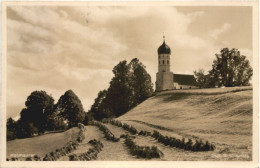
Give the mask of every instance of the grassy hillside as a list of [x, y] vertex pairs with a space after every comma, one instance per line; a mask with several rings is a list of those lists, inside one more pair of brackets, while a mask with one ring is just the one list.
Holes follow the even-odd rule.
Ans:
[[[203, 142], [208, 141], [216, 146], [215, 151], [199, 151], [195, 152], [176, 147], [166, 146], [150, 136], [144, 136], [136, 134], [131, 136], [134, 142], [139, 146], [147, 147], [155, 146], [164, 154], [159, 158], [150, 158], [155, 161], [161, 160], [176, 161], [211, 161], [240, 160], [238, 161], [252, 160], [252, 101], [253, 91], [251, 87], [236, 87], [234, 88], [202, 89], [190, 90], [178, 90], [162, 92], [147, 100], [117, 119], [136, 128], [138, 132], [142, 130], [153, 132], [153, 130], [158, 130], [161, 134], [181, 139], [184, 137], [186, 140], [191, 137], [192, 141], [202, 139]], [[102, 161], [141, 161], [146, 159], [132, 154], [124, 142], [126, 141], [121, 135], [130, 133], [128, 131], [111, 123], [103, 121], [106, 128], [117, 138], [121, 137], [119, 141], [115, 142], [107, 139], [104, 133], [95, 125], [89, 125], [84, 128], [85, 139], [79, 145], [77, 149], [58, 159], [60, 161], [68, 161], [70, 154], [79, 156], [87, 151], [92, 147], [88, 142], [93, 139], [99, 140], [104, 145], [102, 149], [94, 159]], [[78, 133], [79, 129], [74, 128], [62, 133], [53, 133], [31, 138], [13, 140], [7, 142], [7, 158], [12, 154], [36, 154], [42, 157], [47, 153], [61, 147], [69, 141]]]
[[30, 154], [37, 155], [41, 157], [42, 157], [46, 154], [52, 151], [54, 151], [58, 148], [62, 147], [68, 142], [72, 140], [76, 136], [79, 131], [79, 129], [75, 127], [64, 132], [60, 133], [51, 133], [35, 137], [28, 138], [22, 139], [18, 139], [10, 141], [7, 142], [7, 157], [10, 157], [11, 154]]
[[203, 89], [189, 90], [178, 90], [162, 92], [147, 100], [124, 115], [117, 119], [132, 125], [138, 129], [149, 130], [147, 131], [158, 130], [163, 134], [170, 136], [207, 140], [215, 144], [217, 148], [211, 156], [205, 156], [204, 159], [209, 160], [250, 160], [252, 151], [252, 113], [253, 93], [251, 87], [236, 87], [232, 88]]

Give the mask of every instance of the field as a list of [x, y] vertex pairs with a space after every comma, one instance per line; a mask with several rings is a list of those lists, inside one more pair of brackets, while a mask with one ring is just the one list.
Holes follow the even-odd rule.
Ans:
[[[199, 89], [189, 90], [180, 90], [163, 92], [147, 100], [126, 114], [118, 118], [119, 121], [125, 122], [137, 128], [142, 129], [153, 130], [155, 129], [166, 135], [177, 136], [188, 138], [207, 140], [215, 144], [217, 149], [209, 155], [202, 154], [199, 160], [251, 160], [252, 146], [252, 96], [252, 88], [248, 87], [238, 87], [236, 88]], [[187, 157], [179, 159], [187, 159]], [[191, 158], [187, 160], [194, 160]]]
[[[252, 159], [252, 117], [253, 91], [251, 87], [236, 87], [232, 88], [202, 89], [166, 91], [159, 93], [145, 101], [125, 114], [115, 119], [135, 127], [138, 131], [143, 130], [150, 131], [157, 130], [163, 135], [171, 136], [176, 138], [183, 139], [181, 138], [196, 140], [208, 141], [217, 147], [214, 151], [193, 152], [173, 147], [163, 145], [150, 136], [135, 135], [134, 140], [138, 146], [157, 146], [160, 151], [163, 152], [163, 157], [150, 159], [153, 160], [192, 161], [196, 160], [219, 161], [232, 160], [247, 161]], [[117, 161], [146, 160], [145, 158], [139, 158], [130, 154], [129, 150], [124, 143], [124, 138], [120, 138], [119, 142], [108, 141], [104, 136], [103, 132], [99, 130], [97, 126], [85, 126], [85, 138], [78, 148], [72, 154], [78, 155], [87, 151], [90, 147], [88, 141], [92, 139], [100, 140], [104, 146], [98, 155], [97, 160]], [[65, 144], [75, 132], [75, 128], [62, 133], [56, 133], [44, 135], [38, 137], [16, 140], [7, 142], [7, 153], [8, 157], [12, 153], [20, 153], [37, 154], [41, 156]], [[103, 123], [111, 132], [114, 136], [119, 138], [123, 134], [129, 134], [129, 132], [110, 123]], [[57, 161], [64, 161], [69, 160], [69, 156], [63, 156]]]
[[7, 157], [11, 159], [11, 155], [37, 155], [41, 157], [50, 152], [65, 145], [68, 142], [73, 139], [73, 135], [74, 136], [78, 133], [79, 129], [77, 128], [73, 128], [61, 133], [51, 133], [29, 138], [12, 140], [7, 142]]

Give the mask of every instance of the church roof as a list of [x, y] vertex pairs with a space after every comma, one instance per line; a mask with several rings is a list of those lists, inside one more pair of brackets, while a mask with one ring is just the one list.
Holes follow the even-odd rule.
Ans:
[[196, 84], [196, 80], [194, 76], [195, 75], [180, 74], [173, 74], [173, 78], [174, 82], [178, 83], [180, 85], [186, 85], [195, 86]]
[[171, 54], [171, 50], [169, 46], [165, 43], [165, 40], [162, 45], [158, 48], [158, 54]]

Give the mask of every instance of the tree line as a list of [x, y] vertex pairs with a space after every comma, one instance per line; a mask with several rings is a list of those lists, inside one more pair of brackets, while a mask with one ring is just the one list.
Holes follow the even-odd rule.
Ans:
[[250, 81], [253, 75], [253, 70], [249, 62], [244, 55], [241, 55], [239, 50], [234, 48], [232, 49], [227, 48], [223, 48], [218, 55], [217, 53], [212, 65], [212, 69], [206, 75], [204, 70], [202, 69], [197, 70], [199, 71], [194, 71], [195, 79], [196, 77], [197, 86], [200, 88], [205, 88], [220, 87], [224, 86], [227, 87], [242, 86], [246, 86], [250, 85]]
[[47, 131], [64, 130], [75, 126], [79, 123], [87, 124], [89, 120], [95, 119], [98, 120], [113, 116], [118, 116], [123, 114], [152, 95], [153, 91], [153, 88], [150, 75], [147, 72], [144, 65], [135, 57], [128, 65], [126, 61], [120, 61], [113, 69], [114, 77], [111, 79], [109, 89], [98, 92], [98, 96], [88, 113], [84, 111], [81, 101], [75, 93], [71, 90], [66, 91], [59, 99], [56, 105], [52, 96], [43, 91], [35, 91], [30, 94], [25, 102], [25, 108], [22, 109], [20, 113], [20, 120], [14, 121], [11, 117], [7, 121], [7, 140], [10, 140], [18, 138], [24, 138], [45, 133]]
[[20, 113], [20, 117], [18, 121], [14, 121], [11, 117], [7, 121], [7, 140], [10, 140], [18, 138], [23, 138], [30, 137], [34, 135], [42, 134], [47, 131], [63, 130], [69, 128], [76, 126], [80, 122], [85, 122], [85, 112], [81, 102], [77, 95], [71, 90], [68, 90], [61, 96], [56, 104], [54, 104], [54, 100], [52, 96], [48, 94], [44, 91], [33, 91], [27, 98], [25, 105], [26, 107], [22, 109]]

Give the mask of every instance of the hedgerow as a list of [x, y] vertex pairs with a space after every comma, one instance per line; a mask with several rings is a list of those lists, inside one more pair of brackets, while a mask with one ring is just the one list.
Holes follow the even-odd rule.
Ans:
[[132, 134], [137, 134], [138, 132], [134, 127], [125, 123], [122, 123], [119, 121], [111, 119], [102, 119], [102, 122], [107, 123], [109, 123], [116, 126], [121, 127], [126, 130], [130, 132]]
[[115, 137], [113, 133], [103, 124], [97, 121], [90, 121], [89, 124], [92, 125], [96, 126], [103, 132], [106, 139], [113, 142], [117, 142], [121, 139], [116, 137]]
[[134, 156], [136, 156], [140, 158], [145, 158], [149, 159], [154, 158], [159, 158], [163, 156], [163, 153], [155, 146], [149, 147], [151, 146], [142, 146], [136, 145], [136, 144], [132, 139], [130, 136], [126, 135], [125, 136], [121, 136], [125, 138], [125, 142], [124, 142], [129, 149], [131, 154]]
[[97, 159], [97, 157], [98, 153], [102, 150], [103, 146], [102, 142], [99, 141], [95, 139], [91, 140], [88, 143], [92, 145], [93, 147], [91, 148], [86, 152], [79, 155], [73, 154], [69, 156], [69, 160], [72, 161], [88, 161]]
[[[205, 144], [201, 139], [200, 141], [196, 140], [195, 143], [190, 139], [186, 142], [185, 138], [179, 139], [178, 138], [165, 136], [161, 134], [157, 131], [154, 131], [152, 135], [152, 133], [147, 131], [141, 130], [138, 134], [139, 135], [146, 136], [150, 136], [154, 138], [160, 143], [164, 144], [164, 145], [178, 148], [186, 150], [195, 151], [193, 152], [200, 151], [211, 151], [215, 150], [215, 145], [211, 144], [207, 140]], [[133, 134], [136, 134], [137, 132], [137, 130], [133, 127], [127, 124], [123, 124], [119, 121], [112, 119], [103, 119], [102, 122], [107, 123], [109, 123], [116, 126], [121, 127], [130, 132]]]
[[194, 145], [193, 142], [190, 138], [186, 143], [185, 138], [182, 139], [182, 140], [172, 137], [165, 136], [159, 133], [158, 131], [154, 131], [152, 135], [158, 142], [164, 144], [164, 145], [178, 148], [186, 150], [190, 150], [195, 152], [196, 151], [213, 151], [215, 149], [215, 145], [211, 144], [207, 141], [205, 142], [207, 143], [202, 142], [202, 140], [198, 141], [197, 139]]

